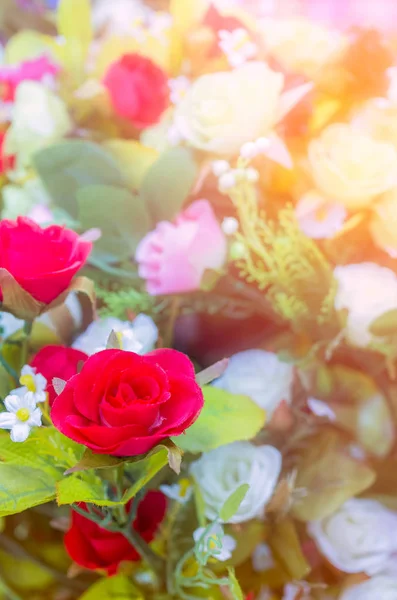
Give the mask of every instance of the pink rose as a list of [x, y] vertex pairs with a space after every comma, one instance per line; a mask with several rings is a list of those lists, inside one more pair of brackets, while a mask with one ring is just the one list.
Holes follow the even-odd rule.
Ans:
[[179, 214], [173, 223], [167, 222], [160, 222], [154, 230], [146, 235], [139, 245], [136, 252], [136, 259], [139, 264], [139, 275], [146, 279], [147, 291], [152, 295], [171, 294], [192, 291], [199, 288], [205, 269], [218, 269], [222, 267], [226, 259], [227, 251], [226, 239], [216, 218], [210, 203], [206, 200], [199, 200], [190, 205], [186, 210]]

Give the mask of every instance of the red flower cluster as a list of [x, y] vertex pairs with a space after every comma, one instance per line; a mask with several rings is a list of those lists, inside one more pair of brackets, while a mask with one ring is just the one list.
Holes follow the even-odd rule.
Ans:
[[196, 420], [203, 406], [203, 394], [195, 379], [195, 373], [191, 361], [180, 352], [169, 349], [161, 349], [142, 356], [123, 350], [104, 350], [88, 358], [79, 374], [71, 378], [53, 404], [51, 415], [53, 423], [64, 435], [90, 448], [95, 452], [118, 456], [132, 456], [145, 453], [164, 439], [182, 434]]
[[[66, 534], [64, 540], [66, 548], [71, 558], [79, 565], [88, 569], [100, 569], [106, 571], [109, 576], [115, 574], [122, 561], [138, 561], [140, 557], [137, 551], [121, 533], [107, 531], [94, 522], [73, 510], [71, 528]], [[146, 542], [152, 541], [160, 524], [164, 517], [166, 510], [166, 497], [159, 491], [149, 491], [140, 503], [137, 510], [137, 515], [132, 527]], [[86, 505], [81, 503], [80, 508], [86, 510]], [[127, 505], [129, 511], [132, 505]]]

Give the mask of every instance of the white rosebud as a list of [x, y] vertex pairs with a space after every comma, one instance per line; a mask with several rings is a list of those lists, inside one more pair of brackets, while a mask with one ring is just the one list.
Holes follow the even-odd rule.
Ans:
[[396, 600], [397, 596], [397, 574], [385, 574], [377, 575], [366, 581], [361, 582], [346, 589], [339, 598], [338, 600]]
[[219, 189], [222, 191], [226, 191], [231, 189], [235, 187], [237, 182], [237, 179], [235, 173], [231, 171], [222, 175], [219, 179]]
[[31, 428], [41, 426], [41, 411], [36, 405], [33, 392], [28, 392], [22, 396], [11, 394], [5, 398], [4, 403], [7, 412], [0, 413], [0, 429], [11, 430], [11, 440], [14, 442], [23, 442], [28, 438]]
[[222, 222], [221, 226], [222, 230], [225, 234], [226, 235], [230, 236], [236, 233], [238, 229], [239, 225], [239, 224], [236, 218], [232, 217], [226, 217]]
[[205, 514], [209, 520], [214, 520], [219, 517], [220, 510], [225, 502], [235, 490], [243, 484], [247, 484], [250, 486], [237, 512], [228, 522], [233, 523], [239, 523], [261, 517], [265, 506], [273, 494], [281, 469], [282, 460], [281, 453], [273, 446], [262, 446], [258, 447], [248, 442], [235, 442], [235, 443], [220, 447], [202, 455], [200, 459], [193, 463], [189, 469], [201, 492], [205, 505]]
[[397, 552], [397, 513], [390, 510], [376, 500], [353, 498], [344, 503], [340, 508], [331, 515], [319, 521], [313, 521], [308, 526], [309, 533], [314, 539], [319, 549], [332, 565], [345, 573], [358, 573], [363, 572], [369, 575], [381, 572], [393, 553]]
[[79, 336], [73, 344], [73, 348], [80, 350], [90, 355], [105, 349], [110, 334], [113, 330], [119, 338], [122, 350], [131, 351], [141, 355], [153, 349], [158, 337], [158, 330], [155, 324], [151, 318], [144, 314], [140, 314], [135, 318], [133, 322], [123, 321], [113, 317], [98, 320], [91, 323], [84, 333]]
[[257, 147], [255, 143], [253, 142], [246, 142], [242, 147], [240, 151], [240, 156], [247, 159], [252, 159], [256, 157], [258, 153]]
[[214, 557], [222, 562], [230, 559], [236, 546], [236, 541], [231, 535], [225, 535], [222, 526], [216, 523], [214, 523], [206, 532], [206, 528], [202, 527], [195, 530], [193, 534], [194, 541], [199, 544], [195, 553], [202, 556]]
[[348, 309], [346, 332], [347, 341], [356, 346], [366, 347], [370, 342], [380, 340], [369, 332], [370, 324], [383, 314], [397, 307], [397, 276], [392, 270], [374, 263], [368, 262], [335, 267], [334, 276], [338, 283], [337, 293], [335, 299], [335, 306], [336, 310]]
[[225, 160], [217, 160], [212, 163], [212, 171], [215, 176], [219, 178], [220, 177], [226, 173], [231, 170], [230, 164]]
[[294, 374], [294, 366], [283, 362], [273, 353], [258, 349], [251, 349], [236, 354], [231, 357], [227, 367], [222, 376], [213, 382], [214, 386], [236, 394], [247, 395], [259, 406], [266, 410], [269, 419], [274, 411], [283, 400], [290, 404], [292, 396], [292, 386]]

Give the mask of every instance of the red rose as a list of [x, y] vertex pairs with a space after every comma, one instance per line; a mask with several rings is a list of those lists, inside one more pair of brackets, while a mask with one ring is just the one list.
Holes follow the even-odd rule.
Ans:
[[[55, 225], [43, 229], [29, 218], [19, 217], [16, 222], [4, 219], [0, 223], [0, 267], [9, 272], [24, 290], [28, 292], [33, 298], [42, 303], [49, 304], [68, 288], [74, 275], [84, 264], [92, 247], [91, 242], [83, 241], [74, 231]], [[0, 301], [4, 297], [0, 289]]]
[[51, 415], [54, 425], [65, 435], [99, 453], [121, 456], [133, 456], [145, 453], [166, 438], [180, 435], [196, 420], [203, 406], [203, 394], [195, 379], [193, 365], [187, 357], [181, 353], [170, 349], [161, 349], [142, 356], [129, 351], [115, 350], [104, 350], [89, 357], [79, 374], [71, 378], [53, 404]]
[[49, 404], [52, 405], [57, 396], [52, 383], [53, 378], [58, 378], [67, 381], [78, 372], [79, 365], [87, 360], [88, 355], [81, 351], [64, 346], [49, 345], [41, 349], [32, 360], [30, 364], [34, 368], [47, 379], [48, 384], [46, 390], [49, 395]]
[[168, 104], [169, 93], [167, 76], [164, 71], [149, 59], [138, 54], [126, 54], [119, 60], [111, 64], [104, 79], [104, 83], [108, 90], [115, 112], [122, 117], [130, 121], [136, 128], [144, 128], [157, 123]]
[[[64, 539], [66, 549], [72, 559], [79, 565], [88, 569], [101, 569], [106, 571], [109, 576], [116, 573], [120, 563], [124, 561], [138, 561], [140, 557], [137, 551], [121, 533], [111, 532], [102, 528], [97, 524], [72, 510], [72, 524]], [[138, 506], [136, 518], [132, 526], [146, 542], [152, 541], [159, 525], [163, 520], [166, 509], [166, 497], [159, 491], [149, 491]], [[86, 509], [86, 505], [81, 503], [80, 508]]]

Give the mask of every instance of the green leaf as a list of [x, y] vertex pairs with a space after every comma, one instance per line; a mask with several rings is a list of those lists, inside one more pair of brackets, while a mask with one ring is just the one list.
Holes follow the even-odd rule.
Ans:
[[197, 166], [190, 151], [185, 148], [174, 148], [163, 153], [146, 174], [140, 192], [143, 200], [147, 208], [150, 213], [154, 223], [165, 220], [168, 221], [172, 220], [181, 209], [194, 184], [197, 174]]
[[112, 330], [109, 335], [106, 346], [107, 349], [116, 349], [121, 350], [122, 348], [122, 344], [119, 338], [114, 330]]
[[249, 484], [246, 483], [239, 486], [229, 497], [225, 502], [221, 509], [219, 514], [220, 518], [223, 522], [227, 522], [236, 514], [250, 487]]
[[249, 397], [233, 394], [211, 386], [205, 386], [203, 390], [205, 401], [203, 409], [197, 421], [182, 435], [172, 440], [185, 451], [195, 453], [208, 451], [235, 441], [250, 440], [261, 430], [265, 422], [265, 412], [252, 401]]
[[104, 185], [120, 187], [126, 187], [126, 182], [115, 160], [106, 150], [92, 142], [77, 140], [67, 140], [40, 151], [33, 158], [33, 163], [54, 203], [76, 219], [78, 214], [77, 191], [90, 185]]
[[92, 585], [79, 599], [80, 600], [144, 600], [143, 596], [133, 584], [128, 577], [121, 575], [117, 575], [115, 576], [101, 579]]
[[55, 477], [48, 472], [43, 470], [25, 466], [0, 464], [0, 516], [5, 516], [21, 512], [27, 509], [50, 501], [55, 498], [55, 482], [63, 476], [59, 472], [59, 477]]
[[301, 543], [294, 523], [292, 519], [287, 518], [280, 521], [275, 521], [272, 526], [271, 533], [269, 540], [269, 544], [273, 552], [280, 564], [284, 567], [291, 578], [297, 580], [304, 579], [310, 572], [311, 568], [302, 551]]
[[150, 230], [151, 226], [149, 215], [139, 196], [135, 195], [126, 189], [105, 185], [90, 185], [76, 191], [79, 210], [79, 221], [83, 229], [99, 228], [102, 234], [100, 239], [94, 245], [93, 256], [109, 263], [119, 262], [132, 257], [139, 242], [146, 233]]
[[81, 502], [93, 503], [99, 506], [117, 506], [126, 504], [130, 500], [168, 463], [168, 454], [166, 449], [162, 447], [140, 460], [127, 466], [127, 473], [134, 482], [132, 486], [124, 493], [121, 499], [113, 500], [106, 497], [105, 483], [93, 473], [89, 473], [86, 477], [84, 473], [74, 473], [58, 482], [57, 487], [57, 501], [59, 505], [70, 504]]
[[229, 579], [230, 583], [230, 590], [232, 594], [233, 599], [236, 600], [244, 600], [244, 595], [240, 585], [236, 577], [235, 573], [234, 568], [229, 567], [228, 570]]
[[77, 464], [65, 471], [65, 475], [75, 473], [92, 469], [101, 469], [115, 467], [125, 462], [125, 458], [119, 458], [107, 455], [97, 454], [86, 448], [83, 455]]
[[377, 336], [389, 336], [397, 333], [397, 309], [393, 309], [383, 314], [372, 322], [369, 328], [370, 333]]

